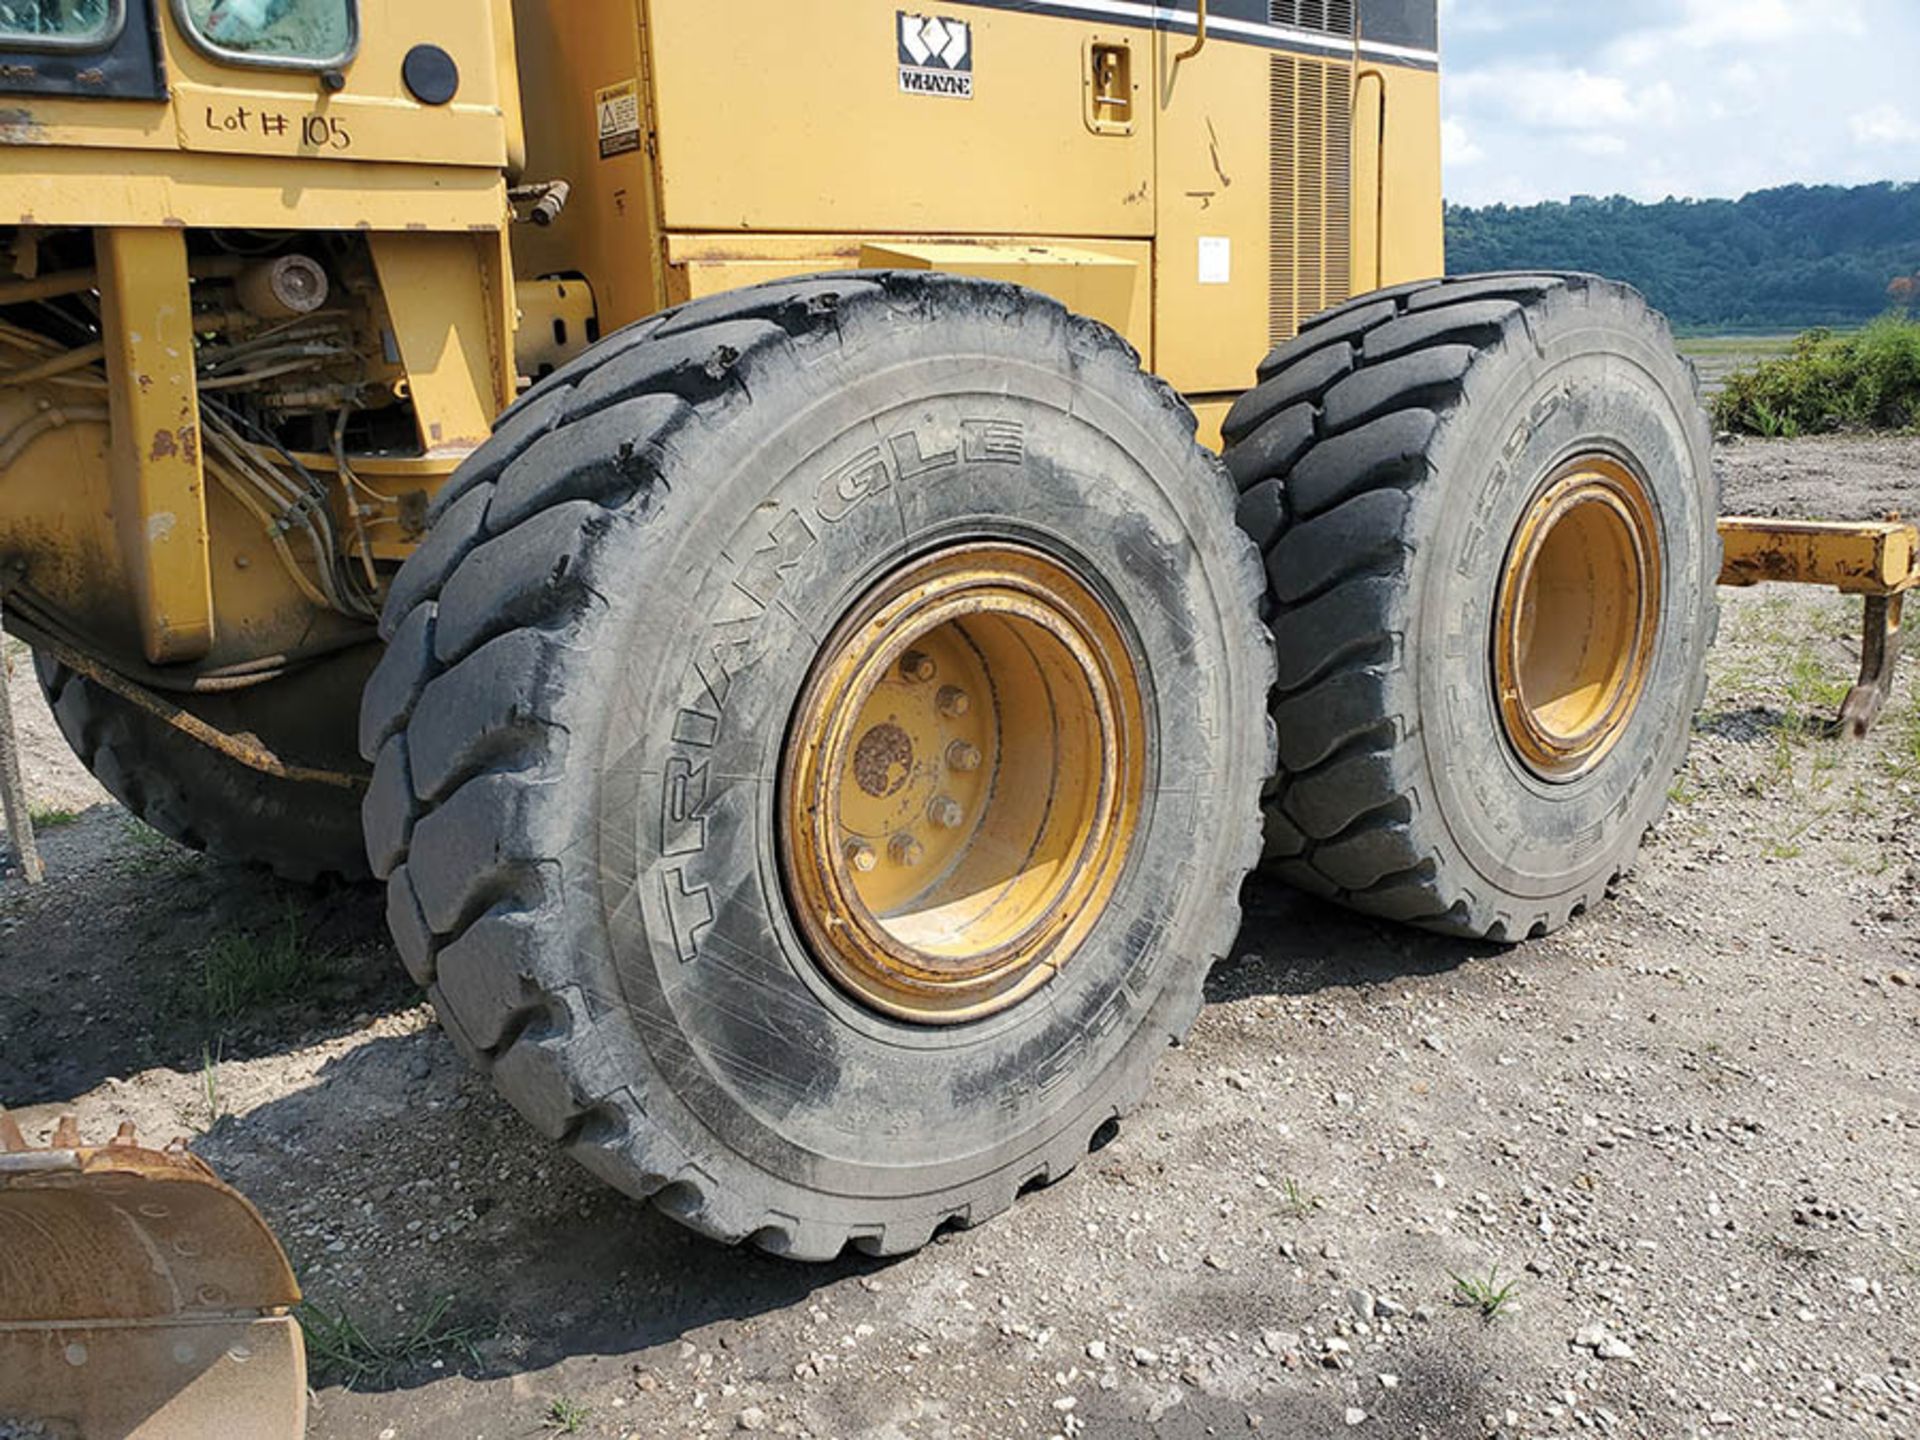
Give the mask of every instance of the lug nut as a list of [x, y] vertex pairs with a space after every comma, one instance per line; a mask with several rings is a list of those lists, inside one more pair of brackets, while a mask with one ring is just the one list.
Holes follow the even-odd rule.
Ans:
[[960, 804], [951, 797], [941, 796], [931, 801], [928, 808], [929, 819], [936, 825], [945, 829], [957, 829], [964, 819], [964, 811]]
[[946, 757], [948, 766], [955, 771], [965, 773], [976, 771], [982, 763], [981, 752], [974, 746], [964, 741], [955, 741], [947, 748]]
[[919, 865], [924, 857], [924, 850], [920, 843], [909, 834], [903, 832], [894, 836], [890, 842], [889, 853], [895, 864], [909, 868]]
[[900, 672], [905, 679], [915, 683], [925, 683], [932, 680], [936, 673], [936, 666], [931, 657], [920, 651], [909, 651], [900, 660]]
[[966, 693], [958, 687], [949, 685], [944, 687], [939, 691], [936, 704], [941, 714], [950, 718], [957, 718], [965, 715], [970, 710], [970, 700]]
[[876, 854], [872, 847], [863, 841], [856, 839], [847, 842], [844, 848], [844, 854], [848, 864], [855, 870], [861, 873], [871, 873], [876, 867], [878, 862]]

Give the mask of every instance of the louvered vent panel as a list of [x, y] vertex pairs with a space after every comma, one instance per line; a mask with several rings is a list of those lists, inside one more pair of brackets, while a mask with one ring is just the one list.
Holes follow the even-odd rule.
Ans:
[[1270, 23], [1290, 28], [1349, 37], [1354, 33], [1354, 0], [1269, 0]]
[[1291, 123], [1296, 107], [1298, 61], [1278, 55], [1271, 60], [1271, 254], [1270, 301], [1271, 333], [1275, 344], [1296, 333], [1300, 318], [1295, 267], [1297, 192], [1296, 151]]
[[1352, 123], [1351, 68], [1346, 65], [1278, 55], [1271, 58], [1271, 219], [1270, 318], [1272, 340], [1277, 344], [1295, 334], [1303, 320], [1351, 295]]

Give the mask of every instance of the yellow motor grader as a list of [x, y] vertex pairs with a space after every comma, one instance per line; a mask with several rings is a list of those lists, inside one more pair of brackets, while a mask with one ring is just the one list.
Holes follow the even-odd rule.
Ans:
[[[800, 1258], [908, 1251], [1070, 1171], [1197, 1013], [1205, 972], [1236, 935], [1241, 880], [1257, 862], [1344, 906], [1458, 935], [1520, 941], [1599, 902], [1663, 807], [1701, 692], [1722, 560], [1708, 426], [1664, 322], [1628, 287], [1584, 274], [1442, 275], [1437, 0], [407, 0], [0, 0], [0, 602], [78, 755], [132, 811], [181, 842], [299, 876], [384, 881], [395, 943], [455, 1042], [539, 1130], [605, 1179], [709, 1235]], [[1846, 579], [1896, 614], [1909, 531], [1782, 541], [1773, 528], [1743, 534], [1744, 573]]]

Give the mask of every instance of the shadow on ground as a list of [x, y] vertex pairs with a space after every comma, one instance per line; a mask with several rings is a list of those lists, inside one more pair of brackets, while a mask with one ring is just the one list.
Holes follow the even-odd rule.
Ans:
[[[726, 1251], [602, 1185], [536, 1136], [455, 1054], [439, 1030], [370, 1040], [324, 1066], [308, 1087], [217, 1125], [197, 1148], [257, 1202], [288, 1246], [310, 1299], [331, 1318], [349, 1318], [382, 1345], [404, 1337], [410, 1321], [445, 1300], [444, 1336], [427, 1338], [414, 1355], [359, 1375], [353, 1388], [374, 1393], [417, 1388], [456, 1371], [477, 1379], [540, 1371], [570, 1357], [619, 1355], [644, 1366], [648, 1354], [715, 1322], [747, 1322], [730, 1343], [752, 1345], [752, 1318], [789, 1308], [846, 1278], [884, 1272], [890, 1264], [851, 1254], [830, 1265], [798, 1265], [746, 1250]], [[1449, 971], [1499, 950], [1377, 925], [1271, 883], [1254, 882], [1247, 892], [1247, 922], [1234, 955], [1208, 981], [1214, 1003], [1261, 993], [1300, 995]], [[315, 1346], [316, 1383], [340, 1384], [351, 1372]]]
[[[119, 813], [105, 806], [47, 834], [48, 862], [61, 883], [0, 898], [7, 1042], [0, 1050], [0, 1097], [15, 1106], [64, 1104], [132, 1072], [160, 1067], [198, 1076], [211, 1043], [226, 1062], [270, 1061], [235, 1073], [273, 1098], [217, 1121], [194, 1147], [258, 1205], [287, 1247], [311, 1303], [367, 1342], [339, 1356], [314, 1343], [315, 1384], [377, 1393], [415, 1389], [457, 1373], [481, 1380], [540, 1371], [572, 1357], [619, 1356], [644, 1365], [648, 1353], [723, 1320], [734, 1346], [754, 1345], [754, 1317], [785, 1310], [846, 1278], [879, 1274], [889, 1263], [852, 1255], [821, 1267], [787, 1263], [750, 1250], [726, 1251], [602, 1185], [541, 1139], [459, 1059], [441, 1031], [381, 1023], [419, 1003], [386, 937], [377, 888], [315, 892], [208, 862], [131, 830]], [[1376, 924], [1266, 881], [1251, 882], [1240, 942], [1206, 983], [1211, 1003], [1259, 994], [1304, 995], [1450, 971], [1499, 950]], [[270, 937], [290, 924], [327, 965], [300, 996], [215, 1024], [199, 1009], [200, 957], [219, 936]], [[312, 1069], [304, 1053], [362, 1031], [366, 1037]], [[422, 1316], [442, 1315], [416, 1336]]]
[[[791, 1264], [750, 1249], [726, 1250], [607, 1187], [537, 1136], [453, 1051], [443, 1033], [431, 1027], [417, 1034], [374, 1039], [322, 1067], [310, 1086], [216, 1125], [195, 1148], [258, 1205], [287, 1247], [308, 1299], [328, 1324], [345, 1320], [364, 1333], [369, 1347], [340, 1355], [310, 1339], [316, 1388], [347, 1382], [362, 1393], [412, 1389], [458, 1372], [481, 1379], [538, 1370], [575, 1356], [637, 1356], [717, 1321], [739, 1321], [791, 1306], [845, 1277], [884, 1270], [887, 1263], [851, 1254], [828, 1265]], [[413, 1325], [444, 1302], [444, 1318], [408, 1346]]]
[[1255, 876], [1243, 890], [1244, 924], [1231, 956], [1215, 968], [1207, 980], [1207, 1001], [1214, 1004], [1261, 994], [1302, 995], [1377, 985], [1407, 976], [1430, 976], [1454, 970], [1475, 960], [1505, 953], [1506, 947], [1430, 934], [1356, 915], [1264, 877]]
[[1736, 744], [1772, 743], [1782, 736], [1830, 738], [1838, 735], [1840, 728], [1834, 712], [1810, 710], [1790, 712], [1766, 705], [1753, 705], [1736, 708], [1704, 711], [1695, 720], [1694, 732]]
[[[112, 1078], [157, 1068], [198, 1073], [209, 1053], [239, 1061], [290, 1051], [357, 1030], [369, 1016], [395, 1013], [419, 1003], [387, 939], [381, 891], [368, 887], [313, 888], [280, 882], [258, 870], [215, 863], [160, 838], [113, 805], [99, 805], [39, 836], [51, 883], [32, 890], [10, 880], [0, 891], [0, 1102], [19, 1108], [73, 1100]], [[209, 1013], [205, 956], [215, 942], [268, 948], [289, 933], [317, 963], [292, 994], [231, 1017]]]

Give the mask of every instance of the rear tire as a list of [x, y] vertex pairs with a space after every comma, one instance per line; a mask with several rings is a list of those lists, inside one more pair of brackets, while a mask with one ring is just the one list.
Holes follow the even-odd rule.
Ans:
[[[171, 840], [226, 862], [261, 865], [282, 878], [304, 883], [365, 881], [369, 876], [359, 822], [362, 790], [277, 778], [243, 765], [37, 651], [36, 673], [55, 718], [75, 754], [107, 791], [135, 816]], [[191, 699], [188, 708], [227, 733], [255, 735], [278, 756], [309, 767], [362, 774], [355, 752], [351, 701], [374, 664], [374, 647], [364, 646], [255, 688]]]
[[[388, 887], [395, 940], [453, 1037], [527, 1119], [599, 1175], [705, 1234], [800, 1258], [911, 1251], [946, 1223], [975, 1224], [1075, 1166], [1095, 1133], [1140, 1097], [1155, 1059], [1197, 1014], [1204, 974], [1237, 933], [1239, 884], [1258, 856], [1258, 794], [1272, 758], [1262, 710], [1271, 672], [1255, 553], [1234, 527], [1225, 475], [1193, 441], [1193, 415], [1113, 334], [1028, 291], [934, 275], [863, 274], [763, 286], [696, 303], [613, 336], [523, 399], [448, 487], [428, 541], [397, 577], [386, 616], [392, 644], [363, 705], [362, 745], [377, 771], [364, 809], [369, 851]], [[815, 957], [781, 848], [784, 739], [799, 722], [817, 654], [888, 577], [931, 554], [980, 540], [1038, 551], [1096, 592], [1138, 653], [1152, 753], [1127, 863], [1092, 928], [1041, 986], [988, 1013], [917, 1024], [865, 1002]]]
[[[1268, 865], [1284, 879], [1358, 911], [1457, 935], [1512, 941], [1553, 931], [1598, 899], [1632, 861], [1683, 761], [1717, 621], [1718, 499], [1707, 424], [1691, 369], [1676, 355], [1666, 323], [1630, 288], [1588, 276], [1505, 274], [1397, 287], [1326, 312], [1268, 359], [1224, 426], [1243, 524], [1264, 550], [1279, 667], [1274, 709], [1280, 762], [1267, 804]], [[1606, 745], [1556, 771], [1513, 732], [1496, 678], [1502, 585], [1522, 532], [1556, 476], [1589, 457], [1647, 503], [1653, 581], [1642, 588], [1651, 630], [1634, 700], [1605, 734]], [[1565, 551], [1575, 568], [1590, 561], [1576, 544]]]

